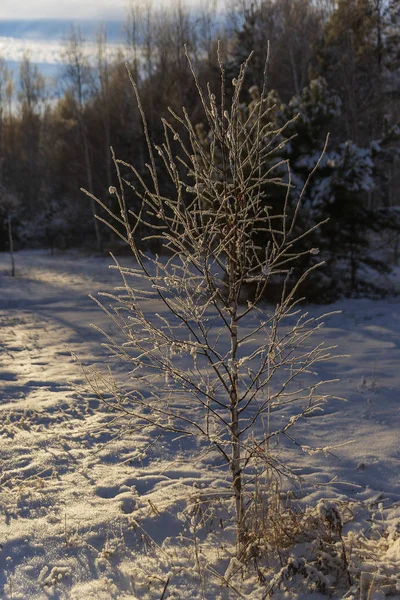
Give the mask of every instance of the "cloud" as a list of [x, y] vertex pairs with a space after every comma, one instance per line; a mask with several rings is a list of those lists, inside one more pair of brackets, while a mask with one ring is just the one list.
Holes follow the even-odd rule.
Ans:
[[7, 61], [18, 62], [22, 60], [24, 54], [28, 53], [33, 63], [45, 63], [54, 64], [59, 62], [60, 46], [58, 43], [42, 42], [27, 40], [16, 39], [8, 37], [0, 37], [0, 56]]
[[[20, 62], [27, 54], [33, 63], [53, 65], [59, 65], [63, 63], [63, 52], [64, 48], [62, 42], [41, 40], [17, 39], [10, 37], [0, 37], [0, 57], [4, 58], [7, 62]], [[93, 43], [84, 43], [85, 52], [90, 62], [94, 65], [96, 60], [97, 46]], [[109, 44], [109, 57], [112, 59], [116, 54], [120, 47], [119, 45]]]
[[[53, 0], [0, 0], [0, 19], [8, 19], [12, 20], [25, 19], [95, 19], [106, 20], [123, 19], [126, 13], [126, 9], [129, 4], [129, 0], [89, 0], [61, 0], [57, 1]], [[154, 0], [154, 6], [160, 5], [170, 6], [175, 0]], [[184, 3], [189, 6], [197, 4], [202, 0], [186, 0]]]
[[17, 2], [14, 0], [1, 0], [0, 5], [0, 19], [41, 19], [45, 18], [54, 19], [118, 19], [124, 16], [127, 4], [127, 0], [113, 0], [111, 4], [108, 0], [64, 0], [57, 2], [53, 0], [21, 0]]
[[[124, 21], [129, 0], [72, 0], [0, 0], [0, 19], [1, 23], [0, 40], [0, 57], [10, 62], [20, 62], [27, 52], [33, 63], [56, 65], [62, 62], [62, 41], [68, 34], [68, 23], [72, 21], [86, 23], [82, 30], [84, 37], [88, 40], [92, 40], [96, 21]], [[114, 31], [109, 30], [109, 41], [117, 43], [124, 43], [125, 37], [120, 27], [120, 23], [115, 23]], [[153, 5], [171, 7], [175, 0], [153, 0]], [[86, 48], [88, 55], [94, 58], [96, 51], [96, 46], [88, 41]], [[182, 0], [188, 6], [193, 6], [203, 0]]]

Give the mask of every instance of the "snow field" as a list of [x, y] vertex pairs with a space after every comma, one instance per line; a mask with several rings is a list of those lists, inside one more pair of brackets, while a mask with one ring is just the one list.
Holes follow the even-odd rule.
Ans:
[[[203, 454], [197, 443], [169, 435], [161, 437], [156, 429], [139, 432], [132, 423], [119, 421], [86, 387], [80, 367], [71, 352], [85, 365], [104, 369], [106, 355], [101, 336], [89, 323], [109, 329], [106, 316], [87, 295], [98, 290], [109, 291], [119, 283], [117, 271], [106, 269], [111, 260], [68, 253], [52, 256], [42, 251], [17, 253], [17, 278], [8, 276], [8, 255], [0, 255], [0, 489], [1, 597], [7, 600], [46, 599], [160, 599], [167, 583], [165, 598], [202, 599], [202, 592], [208, 600], [242, 597], [258, 600], [265, 597], [266, 587], [259, 582], [255, 570], [244, 573], [231, 562], [233, 531], [220, 491], [227, 492], [226, 474], [214, 454]], [[322, 415], [303, 420], [297, 431], [305, 447], [339, 446], [329, 451], [309, 454], [283, 445], [282, 456], [287, 456], [301, 483], [294, 491], [299, 498], [295, 503], [307, 508], [302, 537], [291, 551], [293, 562], [304, 558], [311, 562], [322, 542], [329, 556], [328, 529], [321, 524], [331, 503], [338, 506], [346, 523], [342, 532], [352, 563], [355, 580], [361, 576], [361, 591], [355, 587], [346, 598], [400, 598], [400, 441], [399, 431], [400, 417], [400, 304], [397, 297], [383, 300], [347, 300], [330, 307], [308, 307], [313, 315], [332, 310], [343, 311], [329, 318], [321, 334], [329, 344], [338, 344], [338, 353], [350, 355], [323, 365], [320, 378], [341, 378], [333, 392], [344, 399], [331, 401]], [[323, 598], [322, 590], [303, 581], [301, 562], [293, 563], [300, 574], [284, 587], [281, 566], [271, 563], [267, 579], [276, 582], [272, 598]], [[333, 585], [327, 573], [327, 586]]]

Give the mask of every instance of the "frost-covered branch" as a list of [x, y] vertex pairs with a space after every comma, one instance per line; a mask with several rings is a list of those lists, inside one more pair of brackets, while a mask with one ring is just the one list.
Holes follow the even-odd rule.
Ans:
[[[284, 143], [286, 124], [279, 130], [271, 129], [265, 88], [249, 109], [240, 102], [247, 64], [242, 65], [229, 106], [224, 70], [221, 64], [221, 96], [219, 102], [209, 86], [203, 91], [188, 57], [207, 125], [194, 125], [185, 109], [182, 117], [171, 111], [172, 121], [163, 120], [164, 142], [154, 146], [148, 135], [144, 109], [133, 81], [148, 147], [150, 179], [113, 154], [119, 186], [110, 188], [119, 208], [114, 213], [99, 199], [110, 220], [108, 224], [130, 248], [136, 265], [127, 267], [114, 258], [123, 285], [97, 301], [114, 322], [116, 336], [105, 334], [108, 351], [129, 365], [129, 377], [118, 384], [90, 377], [96, 391], [112, 409], [147, 426], [197, 437], [220, 453], [231, 472], [231, 488], [235, 503], [239, 555], [246, 542], [247, 490], [254, 478], [254, 448], [262, 448], [269, 456], [268, 465], [281, 465], [274, 454], [272, 440], [288, 436], [301, 418], [321, 408], [327, 399], [315, 368], [330, 358], [331, 349], [311, 341], [323, 322], [306, 316], [299, 307], [300, 289], [309, 274], [318, 266], [316, 248], [304, 245], [317, 225], [304, 230], [299, 227], [304, 189], [293, 203], [290, 167], [285, 161], [286, 176], [282, 176], [281, 162], [275, 160], [276, 152]], [[147, 231], [147, 239], [157, 240], [164, 252], [159, 256], [139, 249], [138, 228]], [[157, 176], [160, 163], [170, 177], [173, 193], [165, 196]], [[280, 289], [277, 306], [273, 307], [265, 301], [271, 287]], [[268, 197], [271, 186], [280, 186], [283, 192], [280, 204]], [[128, 204], [128, 191], [140, 200], [140, 210], [131, 211]], [[294, 276], [293, 267], [302, 261], [306, 266], [299, 276]], [[129, 179], [121, 171], [128, 168]]]

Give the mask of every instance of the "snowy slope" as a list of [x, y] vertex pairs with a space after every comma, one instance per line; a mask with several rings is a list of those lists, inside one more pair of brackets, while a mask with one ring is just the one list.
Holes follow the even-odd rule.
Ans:
[[[110, 260], [69, 253], [53, 256], [39, 251], [17, 253], [17, 278], [9, 277], [9, 256], [0, 254], [0, 488], [1, 598], [17, 600], [62, 599], [160, 599], [167, 583], [165, 598], [202, 599], [202, 579], [207, 600], [241, 597], [259, 599], [265, 597], [265, 588], [260, 587], [254, 574], [235, 582], [235, 589], [221, 584], [222, 578], [198, 575], [195, 549], [187, 507], [203, 488], [208, 494], [225, 486], [225, 475], [208, 456], [202, 456], [186, 441], [160, 438], [157, 431], [121, 435], [121, 426], [95, 396], [86, 391], [81, 369], [70, 353], [76, 354], [84, 365], [102, 368], [106, 355], [100, 334], [89, 325], [110, 328], [106, 316], [87, 295], [114, 288], [119, 274], [107, 268]], [[400, 516], [400, 302], [397, 297], [378, 301], [366, 300], [345, 301], [329, 307], [308, 307], [314, 315], [329, 310], [342, 310], [328, 319], [322, 335], [330, 343], [338, 345], [338, 353], [349, 355], [325, 365], [321, 376], [341, 378], [333, 392], [347, 401], [333, 400], [321, 416], [305, 420], [298, 428], [303, 443], [316, 447], [340, 446], [331, 453], [310, 455], [288, 448], [284, 449], [302, 483], [296, 491], [303, 505], [315, 506], [322, 497], [350, 503], [356, 530], [367, 527], [368, 507], [377, 512], [374, 518], [394, 527]], [[400, 573], [400, 536], [381, 534], [378, 553], [359, 567], [367, 573], [389, 578]], [[228, 563], [231, 529], [228, 525], [223, 532], [216, 527], [203, 539], [202, 558], [217, 565], [222, 576]], [[371, 600], [397, 591], [384, 585], [370, 594]], [[292, 590], [286, 598], [312, 597]]]

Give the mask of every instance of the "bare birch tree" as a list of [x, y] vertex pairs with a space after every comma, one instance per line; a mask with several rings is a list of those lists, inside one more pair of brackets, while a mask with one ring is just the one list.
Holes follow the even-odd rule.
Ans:
[[96, 34], [97, 46], [97, 55], [98, 87], [96, 91], [100, 98], [104, 134], [105, 166], [106, 172], [106, 179], [109, 187], [112, 182], [112, 164], [110, 152], [111, 140], [111, 118], [110, 101], [111, 97], [110, 88], [110, 81], [111, 69], [110, 58], [108, 54], [108, 46], [107, 29], [104, 25]]
[[16, 272], [15, 267], [14, 240], [13, 223], [14, 216], [15, 217], [19, 207], [19, 201], [16, 195], [8, 190], [2, 185], [0, 185], [0, 216], [5, 223], [7, 228], [9, 250], [11, 265], [11, 276], [14, 277]]
[[[68, 88], [75, 101], [76, 117], [81, 138], [88, 190], [93, 194], [94, 189], [92, 164], [89, 138], [85, 116], [85, 107], [88, 95], [93, 83], [92, 69], [85, 46], [85, 41], [79, 28], [72, 27], [68, 38], [64, 47], [62, 57], [65, 65], [64, 72], [64, 78], [67, 83]], [[102, 246], [101, 234], [98, 221], [94, 218], [94, 228], [97, 250], [101, 252]]]
[[[246, 549], [250, 491], [256, 469], [287, 469], [279, 460], [278, 441], [284, 438], [294, 440], [292, 431], [301, 418], [321, 408], [327, 397], [321, 390], [322, 383], [315, 372], [317, 364], [329, 360], [331, 351], [321, 343], [314, 345], [309, 339], [322, 325], [322, 320], [311, 318], [299, 308], [297, 294], [299, 287], [317, 263], [293, 282], [292, 266], [304, 256], [318, 254], [314, 247], [295, 253], [295, 243], [313, 230], [298, 233], [296, 225], [302, 206], [303, 190], [292, 207], [290, 171], [285, 162], [286, 176], [282, 178], [276, 165], [271, 167], [271, 157], [282, 140], [282, 130], [272, 131], [269, 123], [265, 84], [251, 110], [245, 112], [240, 100], [247, 62], [234, 83], [233, 100], [228, 104], [225, 91], [225, 75], [221, 63], [222, 99], [218, 106], [212, 90], [202, 91], [192, 67], [193, 78], [202, 103], [207, 131], [194, 125], [184, 109], [182, 117], [172, 112], [172, 121], [163, 120], [164, 143], [156, 147], [150, 141], [143, 108], [133, 81], [148, 144], [150, 185], [132, 165], [113, 157], [118, 177], [118, 187], [111, 188], [120, 208], [114, 215], [100, 199], [94, 198], [109, 215], [108, 225], [129, 247], [136, 262], [136, 267], [124, 267], [115, 259], [115, 268], [120, 271], [122, 286], [113, 294], [104, 294], [104, 301], [96, 300], [107, 313], [119, 332], [113, 337], [103, 332], [110, 352], [129, 365], [129, 378], [120, 385], [111, 377], [94, 373], [87, 375], [97, 394], [115, 411], [130, 422], [129, 429], [150, 427], [181, 436], [195, 436], [220, 454], [230, 475], [228, 487], [234, 503], [237, 538], [237, 555], [241, 558]], [[135, 233], [140, 226], [149, 232], [148, 240], [157, 238], [163, 245], [167, 255], [160, 257], [139, 250]], [[268, 203], [267, 188], [274, 183], [284, 187], [286, 198], [280, 212], [273, 212]], [[165, 197], [160, 187], [156, 158], [158, 153], [173, 185], [174, 193]], [[275, 307], [262, 302], [267, 287], [277, 280], [281, 282], [280, 300]], [[129, 209], [127, 194], [132, 191], [141, 199], [141, 208], [137, 213]], [[242, 302], [246, 286], [250, 283], [256, 288], [251, 301]], [[171, 149], [173, 140], [179, 143], [181, 156], [175, 157]], [[189, 179], [180, 177], [182, 163]], [[129, 183], [123, 175], [125, 168], [130, 171]]]

